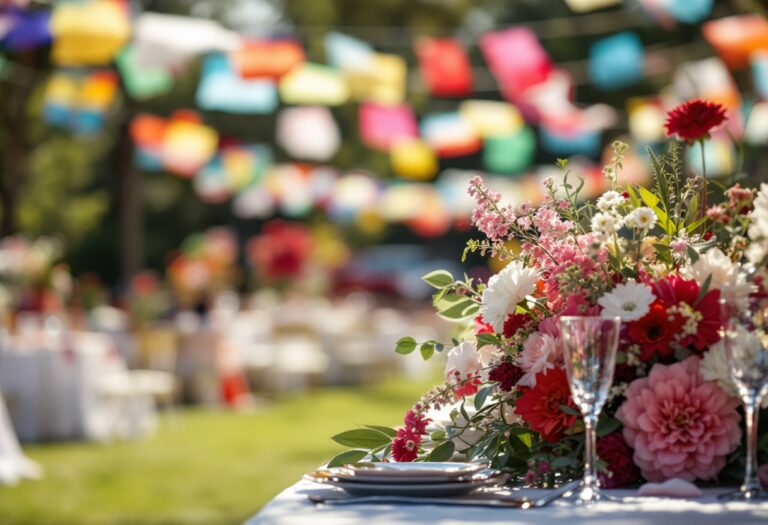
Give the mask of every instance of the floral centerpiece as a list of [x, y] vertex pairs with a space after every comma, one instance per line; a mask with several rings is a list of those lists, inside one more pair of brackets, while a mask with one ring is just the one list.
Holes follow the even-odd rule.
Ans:
[[[510, 259], [509, 264], [485, 283], [468, 278], [457, 279], [446, 271], [434, 271], [423, 278], [435, 289], [434, 302], [440, 316], [460, 323], [464, 329], [448, 351], [444, 383], [429, 392], [409, 409], [399, 430], [374, 425], [335, 435], [336, 442], [352, 448], [332, 459], [331, 465], [368, 461], [443, 461], [460, 454], [467, 460], [482, 458], [532, 484], [547, 484], [581, 475], [584, 424], [573, 402], [564, 368], [559, 319], [563, 316], [584, 315], [621, 318], [621, 332], [614, 383], [596, 430], [601, 484], [610, 487], [674, 478], [720, 481], [730, 470], [737, 478], [742, 438], [740, 406], [730, 379], [719, 332], [722, 325], [720, 299], [744, 303], [755, 293], [766, 293], [761, 277], [768, 252], [768, 184], [758, 191], [735, 184], [721, 192], [719, 201], [704, 175], [685, 177], [682, 156], [684, 143], [674, 141], [665, 155], [649, 153], [655, 180], [652, 188], [618, 184], [627, 145], [616, 141], [613, 160], [603, 169], [610, 189], [590, 203], [580, 198], [584, 181], [572, 180], [566, 161], [558, 161], [565, 172], [561, 182], [546, 180], [547, 199], [538, 208], [526, 204], [514, 209], [477, 177], [470, 182], [469, 193], [477, 203], [471, 221], [486, 238], [469, 242], [465, 250]], [[702, 147], [711, 129], [724, 122], [724, 111], [716, 104], [694, 100], [670, 112], [666, 129], [693, 147]], [[435, 341], [418, 342], [406, 336], [398, 341], [396, 351], [405, 355], [418, 349], [425, 358], [448, 347]], [[750, 261], [757, 274], [749, 280], [743, 268]], [[707, 198], [719, 203], [707, 207]]]

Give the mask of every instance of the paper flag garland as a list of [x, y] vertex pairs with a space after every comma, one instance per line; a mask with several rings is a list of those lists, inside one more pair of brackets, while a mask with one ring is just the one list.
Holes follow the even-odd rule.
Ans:
[[584, 155], [595, 157], [600, 153], [601, 138], [599, 133], [594, 131], [576, 130], [566, 130], [542, 126], [540, 129], [540, 143], [545, 150], [555, 155], [561, 156]]
[[332, 66], [342, 71], [366, 71], [371, 69], [374, 52], [373, 48], [366, 42], [347, 35], [335, 32], [327, 32], [324, 38], [324, 42], [327, 62]]
[[262, 181], [266, 174], [272, 162], [272, 152], [268, 145], [259, 144], [229, 146], [221, 149], [219, 156], [229, 189], [235, 193], [241, 192], [245, 189]]
[[754, 82], [755, 90], [759, 97], [768, 100], [768, 51], [760, 51], [753, 54], [751, 58], [752, 70], [752, 74]]
[[466, 51], [458, 41], [449, 38], [441, 39], [428, 38], [417, 42], [416, 53], [419, 59], [421, 76], [433, 96], [440, 97], [466, 97], [472, 92], [472, 73], [469, 58]]
[[223, 54], [218, 53], [206, 56], [203, 63], [201, 77], [196, 96], [197, 103], [200, 108], [208, 110], [215, 110], [243, 114], [268, 114], [274, 112], [278, 104], [277, 90], [272, 80], [268, 79], [257, 79], [253, 80], [243, 79], [235, 73], [227, 56]]
[[[489, 33], [481, 37], [479, 45], [489, 67], [500, 86], [500, 90], [503, 96], [520, 107], [521, 99], [525, 91], [529, 88], [544, 81], [553, 68], [553, 63], [535, 35], [530, 29], [520, 27]], [[521, 107], [525, 114], [526, 108]]]
[[762, 16], [756, 14], [725, 17], [710, 21], [702, 25], [702, 32], [705, 38], [713, 47], [730, 68], [737, 69], [748, 66], [750, 56], [756, 51], [768, 51], [768, 20]]
[[341, 142], [340, 131], [329, 109], [322, 106], [314, 107], [293, 107], [283, 109], [278, 115], [276, 127], [277, 143], [292, 157], [297, 159], [319, 161], [323, 162], [331, 159], [337, 151]]
[[579, 13], [583, 13], [619, 4], [621, 0], [565, 0], [566, 5], [573, 11]]
[[50, 10], [32, 10], [10, 9], [0, 13], [0, 19], [5, 30], [4, 32], [0, 31], [0, 45], [4, 48], [14, 51], [26, 51], [49, 44], [52, 40], [49, 28]]
[[191, 177], [198, 171], [215, 155], [218, 142], [218, 136], [215, 130], [202, 124], [196, 113], [188, 111], [177, 111], [169, 120], [163, 138], [161, 149], [161, 156], [164, 166], [168, 171], [183, 177]]
[[665, 137], [664, 122], [665, 124], [666, 114], [660, 100], [655, 98], [631, 98], [627, 100], [628, 121], [629, 131], [635, 140], [642, 144], [651, 144], [662, 141]]
[[160, 68], [170, 72], [179, 72], [192, 59], [204, 53], [214, 51], [234, 51], [239, 47], [241, 39], [236, 33], [226, 30], [216, 22], [205, 19], [145, 12], [137, 16], [134, 27], [134, 42], [137, 66], [144, 68]]
[[[732, 173], [735, 159], [733, 145], [728, 138], [724, 139], [715, 137], [704, 142], [704, 150], [706, 166], [706, 174], [708, 178], [723, 176]], [[702, 144], [700, 141], [695, 147], [687, 148], [686, 153], [687, 162], [690, 169], [698, 173], [702, 173], [701, 151], [700, 149]]]
[[275, 211], [275, 198], [262, 186], [252, 186], [235, 197], [232, 204], [233, 213], [237, 216], [243, 219], [263, 219], [272, 216]]
[[753, 105], [750, 112], [745, 131], [745, 138], [747, 142], [753, 145], [768, 145], [768, 102], [763, 101]]
[[289, 40], [279, 40], [275, 41], [244, 41], [239, 48], [232, 53], [232, 61], [236, 70], [241, 77], [247, 79], [265, 78], [277, 80], [305, 61], [303, 48], [297, 42]]
[[135, 159], [139, 167], [148, 171], [160, 171], [162, 167], [161, 149], [163, 139], [167, 125], [165, 120], [156, 116], [145, 114], [139, 114], [131, 122], [129, 131], [135, 147]]
[[405, 98], [407, 75], [407, 67], [403, 58], [397, 55], [374, 53], [371, 57], [370, 67], [364, 68], [345, 69], [345, 77], [350, 89], [353, 99], [361, 101], [368, 101], [383, 104], [401, 104]]
[[424, 116], [421, 122], [421, 133], [428, 145], [433, 148], [439, 157], [453, 157], [469, 155], [475, 153], [480, 149], [482, 144], [480, 139], [471, 126], [457, 113], [443, 113]]
[[108, 64], [126, 43], [130, 35], [130, 23], [126, 11], [117, 3], [111, 0], [87, 0], [80, 2], [60, 2], [55, 5], [50, 23], [50, 29], [53, 36], [52, 61], [57, 64], [71, 66], [96, 66]]
[[217, 204], [227, 201], [231, 196], [231, 191], [222, 165], [220, 155], [215, 155], [208, 164], [197, 172], [193, 178], [193, 186], [198, 196], [205, 202], [211, 204]]
[[381, 190], [376, 180], [366, 173], [355, 173], [351, 172], [338, 179], [333, 189], [329, 212], [332, 218], [345, 222], [355, 219], [355, 215], [365, 210], [374, 209], [377, 205]]
[[279, 84], [279, 95], [285, 104], [338, 106], [345, 103], [349, 97], [349, 91], [345, 82], [338, 72], [331, 68], [319, 64], [303, 63], [282, 77]]
[[484, 143], [483, 157], [484, 165], [489, 172], [501, 174], [516, 174], [521, 173], [531, 166], [535, 157], [536, 145], [534, 133], [530, 128], [525, 127], [518, 131], [510, 134], [490, 136], [485, 138]]
[[430, 147], [420, 139], [401, 139], [396, 140], [391, 150], [390, 157], [393, 172], [401, 178], [413, 180], [428, 180], [434, 178], [438, 169], [438, 164], [434, 153]]
[[143, 68], [137, 63], [135, 51], [132, 46], [127, 46], [121, 51], [117, 57], [116, 62], [121, 74], [126, 91], [132, 97], [136, 99], [142, 100], [163, 94], [169, 91], [173, 86], [174, 81], [172, 75], [163, 69], [159, 68]]
[[484, 100], [469, 100], [459, 104], [459, 113], [462, 119], [468, 123], [480, 137], [509, 134], [519, 130], [524, 124], [523, 117], [515, 106], [505, 102]]
[[695, 24], [703, 21], [709, 16], [712, 11], [714, 0], [663, 0], [662, 5], [671, 16], [678, 21], [687, 24]]
[[98, 133], [102, 129], [105, 122], [105, 113], [114, 102], [117, 90], [118, 80], [117, 75], [112, 71], [99, 71], [91, 73], [82, 73], [70, 71], [64, 72], [60, 71], [54, 73], [49, 80], [44, 94], [43, 113], [46, 122], [54, 126], [67, 128], [77, 133], [90, 134]]
[[418, 126], [411, 107], [407, 105], [397, 105], [389, 106], [370, 103], [363, 103], [359, 109], [359, 128], [362, 142], [369, 147], [389, 152], [397, 139], [418, 138]]
[[603, 90], [614, 90], [632, 85], [643, 78], [644, 68], [644, 49], [639, 37], [633, 32], [622, 32], [599, 40], [592, 45], [589, 52], [589, 74], [596, 87]]

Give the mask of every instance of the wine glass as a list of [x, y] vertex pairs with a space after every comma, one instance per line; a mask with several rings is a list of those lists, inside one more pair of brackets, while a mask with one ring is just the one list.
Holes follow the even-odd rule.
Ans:
[[621, 319], [585, 316], [565, 316], [560, 319], [566, 371], [573, 399], [584, 417], [585, 429], [585, 470], [581, 485], [571, 498], [578, 504], [590, 504], [601, 499], [610, 499], [599, 491], [599, 481], [597, 476], [596, 429], [599, 415], [607, 399], [613, 379]]
[[721, 495], [721, 499], [749, 501], [768, 499], [768, 492], [762, 489], [757, 474], [757, 448], [758, 420], [760, 405], [768, 390], [768, 298], [750, 298], [748, 308], [721, 300], [724, 323], [721, 335], [732, 380], [744, 405], [746, 423], [747, 445], [747, 454], [744, 481], [739, 490]]

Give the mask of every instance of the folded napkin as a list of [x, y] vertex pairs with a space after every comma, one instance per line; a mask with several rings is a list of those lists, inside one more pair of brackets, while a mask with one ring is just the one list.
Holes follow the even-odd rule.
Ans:
[[673, 478], [660, 483], [647, 483], [641, 486], [638, 490], [638, 495], [643, 496], [656, 496], [679, 497], [697, 497], [702, 495], [701, 490], [691, 482], [678, 478]]

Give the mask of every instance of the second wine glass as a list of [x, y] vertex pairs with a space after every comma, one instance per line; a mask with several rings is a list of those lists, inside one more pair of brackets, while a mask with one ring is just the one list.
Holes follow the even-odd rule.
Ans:
[[606, 497], [600, 492], [597, 474], [596, 429], [599, 415], [607, 399], [613, 379], [621, 319], [584, 316], [565, 316], [560, 319], [561, 326], [565, 365], [573, 400], [583, 415], [585, 426], [585, 470], [581, 488], [574, 493], [573, 501], [578, 504], [590, 504]]

